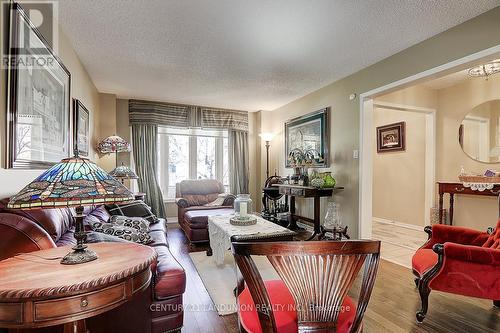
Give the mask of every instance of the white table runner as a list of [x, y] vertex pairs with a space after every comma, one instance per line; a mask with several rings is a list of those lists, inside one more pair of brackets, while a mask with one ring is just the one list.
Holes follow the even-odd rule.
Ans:
[[210, 243], [214, 259], [217, 265], [222, 265], [224, 261], [225, 251], [231, 248], [231, 237], [235, 235], [253, 235], [274, 233], [291, 232], [285, 228], [264, 219], [258, 216], [254, 216], [257, 218], [257, 223], [249, 226], [236, 226], [230, 224], [230, 218], [235, 215], [221, 215], [219, 216], [210, 216], [208, 219], [208, 227]]

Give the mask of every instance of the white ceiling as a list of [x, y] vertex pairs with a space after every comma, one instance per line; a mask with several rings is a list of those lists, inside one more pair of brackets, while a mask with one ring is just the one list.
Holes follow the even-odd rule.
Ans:
[[[480, 78], [470, 77], [468, 74], [469, 69], [465, 69], [454, 73], [449, 74], [439, 78], [426, 82], [422, 83], [422, 86], [432, 89], [437, 90], [443, 89], [457, 85], [468, 80], [485, 80], [485, 78]], [[500, 59], [494, 59], [490, 61], [500, 62]], [[499, 73], [495, 75], [500, 75]]]
[[116, 94], [123, 98], [138, 98], [248, 110], [272, 110], [321, 87], [348, 75], [499, 5], [500, 0], [455, 0], [441, 1], [419, 0], [314, 0], [211, 0], [63, 0], [59, 3], [61, 24], [99, 91]]

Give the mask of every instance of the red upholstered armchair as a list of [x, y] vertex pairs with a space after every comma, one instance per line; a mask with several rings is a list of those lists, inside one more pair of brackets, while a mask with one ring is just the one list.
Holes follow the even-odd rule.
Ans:
[[416, 313], [417, 322], [422, 322], [427, 312], [428, 306], [428, 298], [430, 291], [434, 290], [456, 294], [493, 300], [495, 306], [500, 307], [500, 219], [495, 230], [490, 234], [466, 228], [444, 225], [427, 226], [424, 230], [429, 234], [429, 239], [414, 255], [412, 261], [413, 272], [416, 276], [415, 282], [418, 288], [422, 304], [421, 310]]

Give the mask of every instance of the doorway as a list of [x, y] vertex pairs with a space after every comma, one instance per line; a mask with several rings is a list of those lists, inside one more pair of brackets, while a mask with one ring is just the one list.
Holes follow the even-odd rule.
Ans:
[[427, 239], [422, 231], [425, 225], [430, 225], [430, 210], [434, 201], [436, 134], [436, 110], [431, 108], [393, 103], [385, 100], [407, 101], [406, 95], [411, 95], [414, 103], [418, 103], [421, 91], [416, 88], [410, 88], [375, 98], [373, 106], [373, 133], [378, 133], [377, 128], [403, 123], [404, 130], [401, 134], [404, 141], [404, 149], [393, 151], [387, 151], [379, 150], [376, 144], [373, 150], [373, 202], [372, 238], [382, 241], [381, 258], [411, 268], [411, 256]]
[[[417, 84], [432, 80], [455, 72], [463, 70], [500, 56], [500, 45], [499, 45], [434, 68], [412, 76], [369, 91], [364, 93], [360, 94], [360, 135], [359, 202], [359, 238], [372, 238], [373, 214], [373, 151], [375, 143], [375, 137], [373, 134], [373, 111], [376, 103], [375, 100], [379, 96]], [[429, 205], [432, 206], [432, 196]]]

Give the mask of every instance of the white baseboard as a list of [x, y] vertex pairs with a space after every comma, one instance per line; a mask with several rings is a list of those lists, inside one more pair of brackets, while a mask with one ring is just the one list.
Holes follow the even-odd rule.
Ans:
[[420, 226], [413, 225], [400, 222], [382, 218], [374, 217], [371, 219], [375, 222], [386, 224], [394, 225], [400, 227], [418, 231], [422, 231], [424, 227], [424, 225]]
[[174, 217], [168, 217], [166, 218], [167, 224], [174, 224], [178, 223], [178, 217], [176, 216]]

